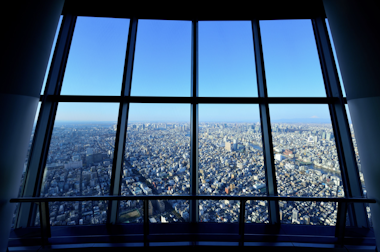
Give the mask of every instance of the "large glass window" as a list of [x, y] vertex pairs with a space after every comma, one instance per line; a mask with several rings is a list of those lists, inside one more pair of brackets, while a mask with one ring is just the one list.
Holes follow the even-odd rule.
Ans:
[[75, 29], [72, 41], [61, 92], [64, 95], [120, 95], [123, 73], [123, 69], [128, 35], [129, 19], [124, 19], [89, 17], [78, 17], [76, 23]]
[[[67, 103], [59, 103], [55, 123], [52, 135], [41, 187], [41, 197], [72, 196], [85, 196], [108, 195], [110, 192], [110, 180], [112, 172], [113, 156], [113, 152], [115, 143], [116, 123], [118, 104]], [[49, 204], [50, 212], [50, 220], [52, 225], [65, 225], [96, 224], [105, 223], [107, 207], [107, 203], [99, 201], [86, 201], [82, 202], [52, 202]]]
[[190, 96], [191, 61], [191, 22], [187, 21], [142, 20], [139, 20], [133, 73], [133, 78], [131, 94], [138, 96]]
[[[338, 158], [335, 143], [335, 137], [332, 129], [330, 117], [327, 105], [282, 105], [270, 105], [271, 117], [272, 122], [271, 126], [272, 130], [274, 157], [275, 161], [277, 186], [279, 195], [285, 196], [308, 197], [344, 197], [344, 192]], [[336, 213], [336, 204], [322, 202], [312, 205], [307, 202], [280, 202], [280, 216], [284, 217], [282, 223], [306, 224], [295, 217], [290, 223], [290, 212], [297, 211], [297, 215], [307, 208], [307, 216], [313, 221], [306, 221], [307, 224], [317, 224], [334, 225], [336, 221], [336, 215], [329, 216], [332, 207]], [[320, 211], [327, 215], [320, 222]]]
[[268, 90], [268, 96], [273, 97], [326, 97], [322, 75], [311, 20], [272, 20], [270, 21], [260, 21], [264, 60]]
[[[199, 108], [200, 121], [199, 130], [199, 193], [207, 195], [266, 195], [266, 188], [265, 171], [263, 162], [262, 141], [260, 122], [259, 110], [257, 105], [241, 105], [231, 104], [227, 105], [201, 104]], [[210, 200], [200, 201], [200, 221], [231, 222], [237, 222], [239, 214], [239, 201], [231, 200], [214, 201]]]
[[[46, 137], [48, 149], [43, 163], [39, 196], [46, 197], [93, 196], [112, 195], [117, 191], [120, 196], [164, 196], [166, 199], [150, 199], [146, 207], [142, 198], [118, 200], [116, 208], [106, 200], [64, 201], [49, 202], [50, 225], [84, 225], [103, 224], [113, 218], [118, 224], [141, 223], [147, 220], [151, 223], [188, 222], [196, 215], [190, 210], [195, 206], [199, 222], [238, 223], [244, 215], [244, 223], [270, 223], [274, 217], [269, 214], [270, 207], [277, 206], [280, 222], [284, 224], [329, 225], [333, 226], [337, 224], [338, 204], [334, 202], [292, 200], [280, 201], [274, 205], [268, 200], [252, 200], [240, 201], [241, 196], [275, 196], [270, 190], [273, 181], [279, 196], [316, 198], [321, 197], [337, 198], [346, 197], [342, 174], [345, 170], [338, 149], [339, 135], [334, 132], [330, 114], [332, 101], [327, 98], [311, 20], [241, 21], [201, 21], [195, 26], [195, 21], [153, 20], [134, 20], [115, 18], [78, 17], [72, 35], [70, 53], [61, 57], [68, 57], [65, 75], [54, 83], [62, 84], [61, 94], [41, 103], [42, 110], [51, 105], [52, 124], [45, 123], [52, 133]], [[225, 199], [205, 198], [199, 200], [178, 198], [194, 193], [204, 196], [221, 196]], [[258, 48], [260, 33], [255, 24], [261, 28], [262, 48]], [[131, 95], [121, 93], [126, 87], [131, 89]], [[319, 97], [315, 105], [308, 97]], [[36, 213], [35, 224], [39, 224], [41, 217]], [[192, 41], [194, 30], [199, 41]], [[294, 98], [304, 98], [294, 105]], [[257, 93], [261, 87], [269, 94], [263, 92]], [[358, 157], [359, 173], [361, 178], [360, 161]]]
[[207, 97], [257, 97], [257, 90], [253, 46], [251, 21], [204, 21], [199, 23], [199, 95]]

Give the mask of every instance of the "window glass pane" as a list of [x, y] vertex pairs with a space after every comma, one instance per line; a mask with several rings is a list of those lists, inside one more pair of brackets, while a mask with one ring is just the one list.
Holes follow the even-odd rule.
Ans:
[[143, 20], [139, 20], [135, 53], [131, 94], [135, 96], [190, 96], [191, 72], [191, 21]]
[[325, 202], [315, 201], [311, 202], [293, 201], [279, 201], [280, 211], [280, 217], [281, 223], [288, 224], [316, 225], [320, 225], [335, 226], [336, 224], [338, 207], [336, 202]]
[[240, 201], [238, 200], [221, 200], [217, 201], [213, 200], [199, 200], [199, 222], [207, 222], [230, 223], [235, 223], [239, 221], [239, 217]]
[[[174, 195], [189, 194], [190, 188], [190, 106], [182, 104], [139, 104], [133, 103], [130, 104], [125, 153], [125, 159], [123, 167], [121, 190], [122, 195], [149, 195], [153, 194], [164, 195]], [[153, 219], [157, 222], [161, 222], [161, 215], [167, 222], [178, 221], [183, 221], [177, 215], [184, 216], [183, 219], [188, 220], [188, 204], [183, 201], [160, 200], [151, 202], [153, 209], [149, 215], [149, 219], [154, 222]]]
[[[352, 140], [356, 158], [359, 174], [359, 176], [361, 183], [364, 197], [368, 198], [367, 197], [367, 192], [365, 184], [364, 176], [362, 172], [362, 170], [360, 158], [356, 140], [353, 125], [351, 119], [349, 108], [347, 104], [345, 106], [348, 119], [348, 121], [351, 133]], [[366, 204], [366, 209], [368, 217], [369, 222], [372, 227], [372, 218], [370, 209], [369, 204]]]
[[119, 209], [118, 214], [118, 222], [121, 223], [143, 223], [143, 213], [144, 215], [143, 208], [143, 201], [139, 200], [130, 200], [126, 201], [120, 201]]
[[[108, 201], [77, 201], [73, 202], [72, 201], [68, 202], [49, 202], [50, 219], [50, 223], [52, 226], [71, 225], [84, 225], [105, 224], [107, 217]], [[39, 225], [40, 219], [38, 212], [35, 221], [35, 226]]]
[[76, 23], [74, 34], [73, 36], [63, 82], [61, 94], [66, 95], [120, 95], [123, 73], [129, 26], [129, 19], [88, 17], [78, 17]]
[[325, 97], [326, 95], [323, 78], [321, 71], [312, 25], [310, 20], [274, 20], [269, 21], [260, 21], [261, 34], [264, 60], [267, 84], [268, 96], [277, 97], [298, 97], [302, 96], [311, 97]]
[[51, 50], [47, 67], [47, 70], [46, 70], [44, 79], [42, 88], [41, 89], [41, 94], [43, 94], [45, 89], [46, 83], [48, 76], [52, 59], [55, 49], [56, 44], [60, 29], [63, 17], [61, 14], [59, 21], [55, 35], [53, 43]]
[[[334, 134], [332, 128], [328, 107], [327, 105], [312, 105], [308, 104], [294, 105], [270, 105], [271, 122], [274, 156], [278, 193], [282, 196], [325, 197], [344, 197], [344, 192], [336, 148]], [[327, 204], [321, 206], [324, 208]], [[330, 211], [329, 208], [324, 211]]]
[[[34, 121], [33, 123], [33, 127], [31, 133], [31, 135], [28, 147], [27, 154], [25, 158], [23, 170], [22, 175], [20, 181], [20, 185], [18, 193], [18, 197], [21, 197], [22, 192], [25, 178], [27, 170], [31, 148], [34, 136], [35, 129], [37, 122], [38, 117], [40, 109], [41, 102], [39, 102], [37, 108]], [[20, 204], [18, 203], [15, 204], [15, 209], [12, 220], [12, 228], [14, 228], [15, 223], [18, 212], [18, 211]]]
[[346, 97], [345, 89], [344, 87], [342, 78], [340, 70], [339, 63], [337, 59], [335, 48], [329, 25], [327, 18], [326, 20], [326, 24], [328, 32], [331, 45], [335, 62], [339, 78], [340, 83], [343, 96]]
[[162, 223], [185, 222], [189, 222], [189, 211], [188, 213], [189, 206], [189, 202], [182, 200], [150, 200], [148, 205], [149, 223]]
[[[116, 130], [116, 123], [119, 104], [103, 103], [104, 104], [86, 103], [59, 103], [55, 123], [50, 143], [49, 151], [46, 163], [41, 190], [41, 197], [74, 196], [85, 196], [108, 195], [110, 188], [110, 179], [112, 171], [113, 156], [112, 155], [114, 149]], [[64, 225], [97, 224], [104, 223], [106, 219], [106, 213], [108, 206], [107, 202], [95, 201], [76, 202], [53, 202], [49, 204], [51, 220], [51, 225]]]
[[[265, 174], [263, 160], [261, 131], [259, 111], [257, 105], [222, 105], [200, 104], [199, 110], [199, 193], [209, 195], [266, 195]], [[200, 208], [202, 207], [204, 215], [215, 216], [214, 212], [226, 204], [215, 201], [200, 201]], [[232, 215], [228, 220], [233, 220]]]
[[248, 223], [269, 223], [268, 207], [268, 203], [267, 201], [249, 200], [246, 202], [245, 211], [245, 222]]
[[253, 47], [252, 26], [250, 21], [205, 21], [199, 23], [199, 95], [207, 97], [223, 96], [226, 97], [257, 97], [257, 87], [255, 67], [255, 61]]

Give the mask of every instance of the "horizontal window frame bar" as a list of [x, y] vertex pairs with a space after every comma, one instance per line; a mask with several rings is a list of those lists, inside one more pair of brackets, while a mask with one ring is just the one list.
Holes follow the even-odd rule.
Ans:
[[[46, 99], [53, 102], [78, 102], [101, 103], [119, 103], [123, 102], [136, 103], [173, 103], [196, 104], [259, 104], [263, 103], [272, 104], [334, 104], [340, 102], [339, 98], [329, 97], [173, 97], [129, 96], [124, 97], [118, 96], [95, 96], [73, 95], [49, 95]], [[41, 101], [45, 98], [41, 95]], [[348, 102], [344, 97], [344, 103]]]
[[230, 200], [246, 200], [256, 200], [267, 201], [271, 200], [278, 201], [311, 201], [334, 202], [355, 203], [353, 202], [362, 203], [376, 203], [376, 199], [360, 198], [342, 198], [304, 197], [271, 196], [237, 196], [215, 195], [155, 195], [123, 196], [119, 196], [106, 195], [102, 196], [86, 196], [64, 197], [24, 197], [14, 198], [10, 199], [10, 203], [25, 202], [32, 202], [36, 203], [41, 202], [53, 202], [57, 201], [61, 202], [66, 201], [78, 201], [121, 200], [159, 200], [157, 199], [166, 200], [180, 199], [183, 200], [221, 200], [225, 199]]

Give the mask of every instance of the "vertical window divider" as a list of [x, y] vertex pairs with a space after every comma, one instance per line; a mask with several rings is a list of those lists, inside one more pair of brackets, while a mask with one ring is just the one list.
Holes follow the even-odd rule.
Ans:
[[[192, 96], [190, 124], [191, 126], [190, 161], [190, 195], [195, 197], [198, 193], [199, 178], [198, 175], [198, 152], [199, 144], [198, 135], [199, 131], [198, 104], [196, 99], [198, 96], [198, 30], [198, 20], [192, 20], [191, 53], [191, 98]], [[190, 200], [190, 222], [194, 223], [198, 222], [199, 216], [199, 201], [194, 199]]]
[[[273, 147], [271, 129], [270, 122], [269, 107], [267, 99], [267, 90], [265, 72], [263, 53], [259, 23], [259, 20], [255, 19], [251, 21], [252, 23], [252, 30], [254, 47], [257, 81], [259, 98], [263, 98], [263, 102], [259, 103], [261, 127], [262, 132], [263, 148], [264, 161], [266, 180], [266, 187], [268, 196], [277, 196], [277, 186], [273, 152]], [[270, 224], [279, 224], [279, 206], [278, 201], [269, 201], [268, 203]]]
[[[322, 17], [317, 18], [312, 20], [314, 32], [320, 60], [321, 67], [324, 79], [326, 89], [327, 97], [336, 98], [334, 102], [329, 104], [330, 113], [334, 132], [338, 156], [341, 169], [343, 185], [345, 192], [345, 197], [363, 197], [363, 195], [357, 166], [355, 158], [355, 154], [353, 146], [345, 108], [345, 101], [344, 101], [340, 85], [337, 71], [328, 35], [326, 25]], [[366, 215], [365, 205], [362, 203], [355, 203], [348, 207], [350, 208], [351, 214], [350, 222], [356, 226], [363, 227], [368, 227], [368, 221]], [[347, 224], [338, 222], [336, 228], [343, 229], [339, 226]], [[338, 220], [344, 220], [345, 218], [338, 216]], [[345, 211], [337, 211], [341, 214], [346, 214]], [[338, 207], [342, 207], [340, 203]]]
[[[134, 55], [136, 43], [138, 20], [137, 18], [132, 18], [130, 22], [126, 55], [124, 69], [122, 86], [118, 119], [113, 162], [110, 186], [110, 193], [115, 196], [120, 194], [121, 182], [125, 148], [125, 143], [127, 134], [128, 118], [130, 103], [128, 98], [130, 97], [132, 79]], [[109, 204], [107, 219], [107, 224], [117, 224], [118, 205], [119, 201], [113, 199]]]
[[[34, 197], [39, 196], [40, 192], [45, 163], [47, 158], [51, 136], [53, 131], [55, 116], [58, 104], [59, 103], [49, 99], [49, 96], [54, 95], [59, 95], [64, 75], [73, 35], [77, 17], [72, 15], [65, 15], [63, 18], [53, 57], [42, 101], [32, 146], [30, 152], [28, 167], [22, 194], [23, 197]], [[17, 228], [31, 226], [37, 211], [36, 206], [31, 203], [22, 203], [19, 209], [18, 217], [15, 227]], [[41, 219], [47, 216], [40, 216]]]

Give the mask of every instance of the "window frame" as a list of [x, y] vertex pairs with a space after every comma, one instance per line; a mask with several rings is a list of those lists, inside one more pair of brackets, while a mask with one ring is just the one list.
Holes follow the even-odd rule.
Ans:
[[[120, 187], [126, 135], [127, 134], [128, 114], [130, 103], [185, 103], [191, 105], [190, 122], [191, 127], [190, 160], [190, 188], [192, 196], [198, 195], [198, 135], [199, 129], [198, 104], [216, 103], [233, 104], [258, 104], [260, 112], [260, 122], [262, 133], [267, 192], [269, 196], [277, 196], [277, 190], [269, 109], [269, 104], [327, 104], [329, 108], [336, 144], [345, 193], [345, 197], [363, 197], [351, 136], [345, 109], [346, 99], [343, 97], [324, 17], [320, 16], [311, 20], [316, 41], [327, 97], [268, 97], [260, 32], [259, 19], [251, 19], [254, 51], [255, 57], [258, 92], [258, 98], [204, 97], [198, 97], [198, 21], [203, 21], [199, 19], [191, 20], [192, 28], [191, 97], [153, 97], [131, 96], [131, 86], [133, 70], [133, 64], [138, 26], [138, 19], [134, 17], [130, 19], [127, 49], [124, 68], [122, 88], [120, 96], [86, 96], [60, 95], [66, 65], [69, 53], [77, 16], [66, 14], [63, 18], [44, 94], [40, 97], [41, 108], [30, 153], [29, 162], [22, 193], [22, 197], [39, 197], [41, 184], [54, 124], [57, 107], [59, 102], [113, 102], [120, 103], [115, 145], [115, 157], [113, 161], [111, 181], [111, 189], [112, 195], [120, 195]], [[351, 224], [356, 227], [369, 227], [364, 203], [349, 204], [349, 219]], [[16, 228], [32, 226], [37, 209], [30, 203], [21, 203], [16, 224]], [[270, 224], [275, 225], [280, 224], [278, 200], [268, 201]], [[117, 217], [118, 201], [114, 200], [109, 204], [107, 224], [117, 224]], [[191, 200], [190, 209], [190, 223], [198, 223], [199, 206], [197, 200]], [[341, 229], [345, 223], [345, 211], [339, 211], [337, 223]], [[342, 203], [342, 210], [346, 207], [346, 203]]]

